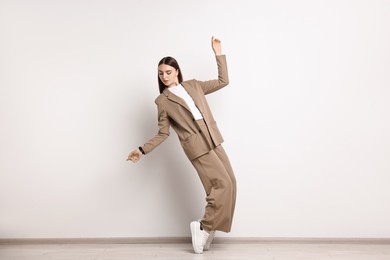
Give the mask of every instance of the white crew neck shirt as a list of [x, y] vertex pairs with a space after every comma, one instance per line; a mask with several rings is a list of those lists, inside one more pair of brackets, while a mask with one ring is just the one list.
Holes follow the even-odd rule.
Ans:
[[195, 119], [195, 120], [202, 119], [203, 117], [201, 113], [197, 107], [196, 106], [193, 100], [181, 84], [180, 84], [176, 86], [168, 87], [168, 90], [184, 100], [190, 109]]

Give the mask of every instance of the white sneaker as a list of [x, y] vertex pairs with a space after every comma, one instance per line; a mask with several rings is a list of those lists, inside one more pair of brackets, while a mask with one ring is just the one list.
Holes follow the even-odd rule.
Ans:
[[199, 254], [203, 253], [203, 249], [209, 236], [209, 233], [203, 230], [201, 230], [201, 226], [199, 221], [194, 221], [190, 224], [192, 239], [192, 243], [195, 253]]
[[210, 247], [213, 240], [215, 236], [215, 231], [211, 231], [209, 234], [209, 236], [204, 246], [203, 250], [205, 251], [209, 250]]

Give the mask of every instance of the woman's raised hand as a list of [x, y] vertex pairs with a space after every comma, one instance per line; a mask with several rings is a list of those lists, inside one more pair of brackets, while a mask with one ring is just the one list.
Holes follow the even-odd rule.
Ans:
[[212, 48], [216, 56], [217, 55], [221, 55], [222, 53], [221, 45], [221, 41], [213, 36], [212, 36], [211, 40]]
[[142, 154], [138, 148], [137, 148], [128, 155], [127, 161], [130, 160], [134, 163], [138, 162], [142, 156]]

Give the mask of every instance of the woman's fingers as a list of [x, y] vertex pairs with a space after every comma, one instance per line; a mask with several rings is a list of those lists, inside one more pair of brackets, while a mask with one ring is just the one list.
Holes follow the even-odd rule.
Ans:
[[140, 154], [139, 154], [135, 151], [134, 151], [130, 153], [127, 159], [127, 161], [130, 160], [135, 163], [136, 162], [140, 159]]
[[216, 38], [213, 36], [212, 37], [212, 43], [216, 42], [220, 43], [221, 42], [220, 39]]

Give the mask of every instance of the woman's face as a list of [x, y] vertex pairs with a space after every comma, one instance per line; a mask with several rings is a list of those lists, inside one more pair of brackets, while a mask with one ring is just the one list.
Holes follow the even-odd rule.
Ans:
[[165, 64], [162, 64], [158, 66], [158, 74], [161, 81], [168, 87], [174, 86], [178, 84], [178, 77], [179, 71], [177, 70], [173, 67]]

